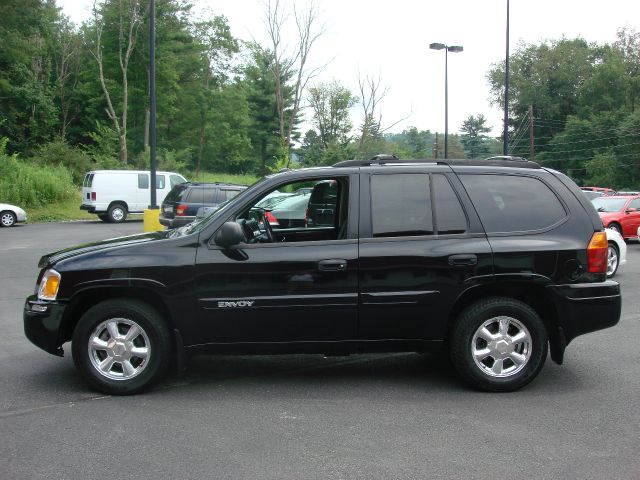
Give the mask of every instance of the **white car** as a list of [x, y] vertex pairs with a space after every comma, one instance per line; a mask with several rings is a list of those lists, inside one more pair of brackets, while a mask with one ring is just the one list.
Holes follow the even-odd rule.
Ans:
[[626, 263], [626, 256], [627, 246], [621, 234], [615, 229], [606, 228], [605, 230], [609, 246], [608, 248], [607, 271], [607, 278], [612, 278], [616, 273], [619, 267], [625, 263]]
[[10, 227], [14, 225], [19, 222], [25, 222], [27, 218], [26, 212], [22, 209], [16, 206], [8, 204], [0, 203], [0, 227]]

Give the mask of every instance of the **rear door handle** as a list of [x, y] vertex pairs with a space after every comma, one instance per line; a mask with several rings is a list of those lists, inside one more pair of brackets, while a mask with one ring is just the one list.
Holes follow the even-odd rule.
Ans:
[[450, 255], [448, 258], [448, 262], [450, 266], [471, 266], [477, 264], [477, 255], [473, 254], [457, 254], [455, 255]]
[[347, 266], [347, 261], [343, 259], [329, 259], [323, 260], [318, 262], [318, 266], [319, 270], [324, 271], [342, 271], [346, 270]]

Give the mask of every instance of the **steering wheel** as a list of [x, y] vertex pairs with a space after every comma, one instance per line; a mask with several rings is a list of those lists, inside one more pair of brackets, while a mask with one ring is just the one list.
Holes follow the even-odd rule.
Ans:
[[274, 238], [270, 223], [269, 222], [266, 215], [266, 210], [262, 209], [261, 208], [258, 212], [259, 223], [260, 221], [264, 226], [264, 231], [266, 235], [268, 240], [270, 243], [274, 243]]

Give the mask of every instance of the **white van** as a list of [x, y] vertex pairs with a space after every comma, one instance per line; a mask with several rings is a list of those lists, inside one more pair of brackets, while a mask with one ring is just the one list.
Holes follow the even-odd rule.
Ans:
[[[150, 171], [128, 170], [97, 170], [86, 173], [82, 189], [82, 203], [80, 209], [97, 214], [102, 221], [117, 223], [124, 221], [129, 213], [142, 213], [150, 204]], [[156, 188], [157, 204], [160, 205], [173, 186], [188, 181], [179, 173], [158, 171], [156, 175]]]

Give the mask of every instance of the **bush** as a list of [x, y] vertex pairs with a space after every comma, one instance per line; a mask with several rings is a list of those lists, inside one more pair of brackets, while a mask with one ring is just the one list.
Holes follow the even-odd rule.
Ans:
[[18, 158], [17, 154], [7, 155], [5, 150], [7, 139], [0, 139], [0, 202], [4, 202], [17, 205], [24, 208], [31, 208], [72, 199], [77, 194], [70, 171], [62, 165], [43, 167], [38, 165], [27, 163]]
[[72, 175], [73, 183], [79, 186], [82, 184], [85, 174], [94, 168], [94, 166], [89, 155], [82, 150], [72, 147], [62, 140], [57, 140], [40, 146], [30, 160], [38, 164], [48, 167], [62, 165], [66, 167]]

